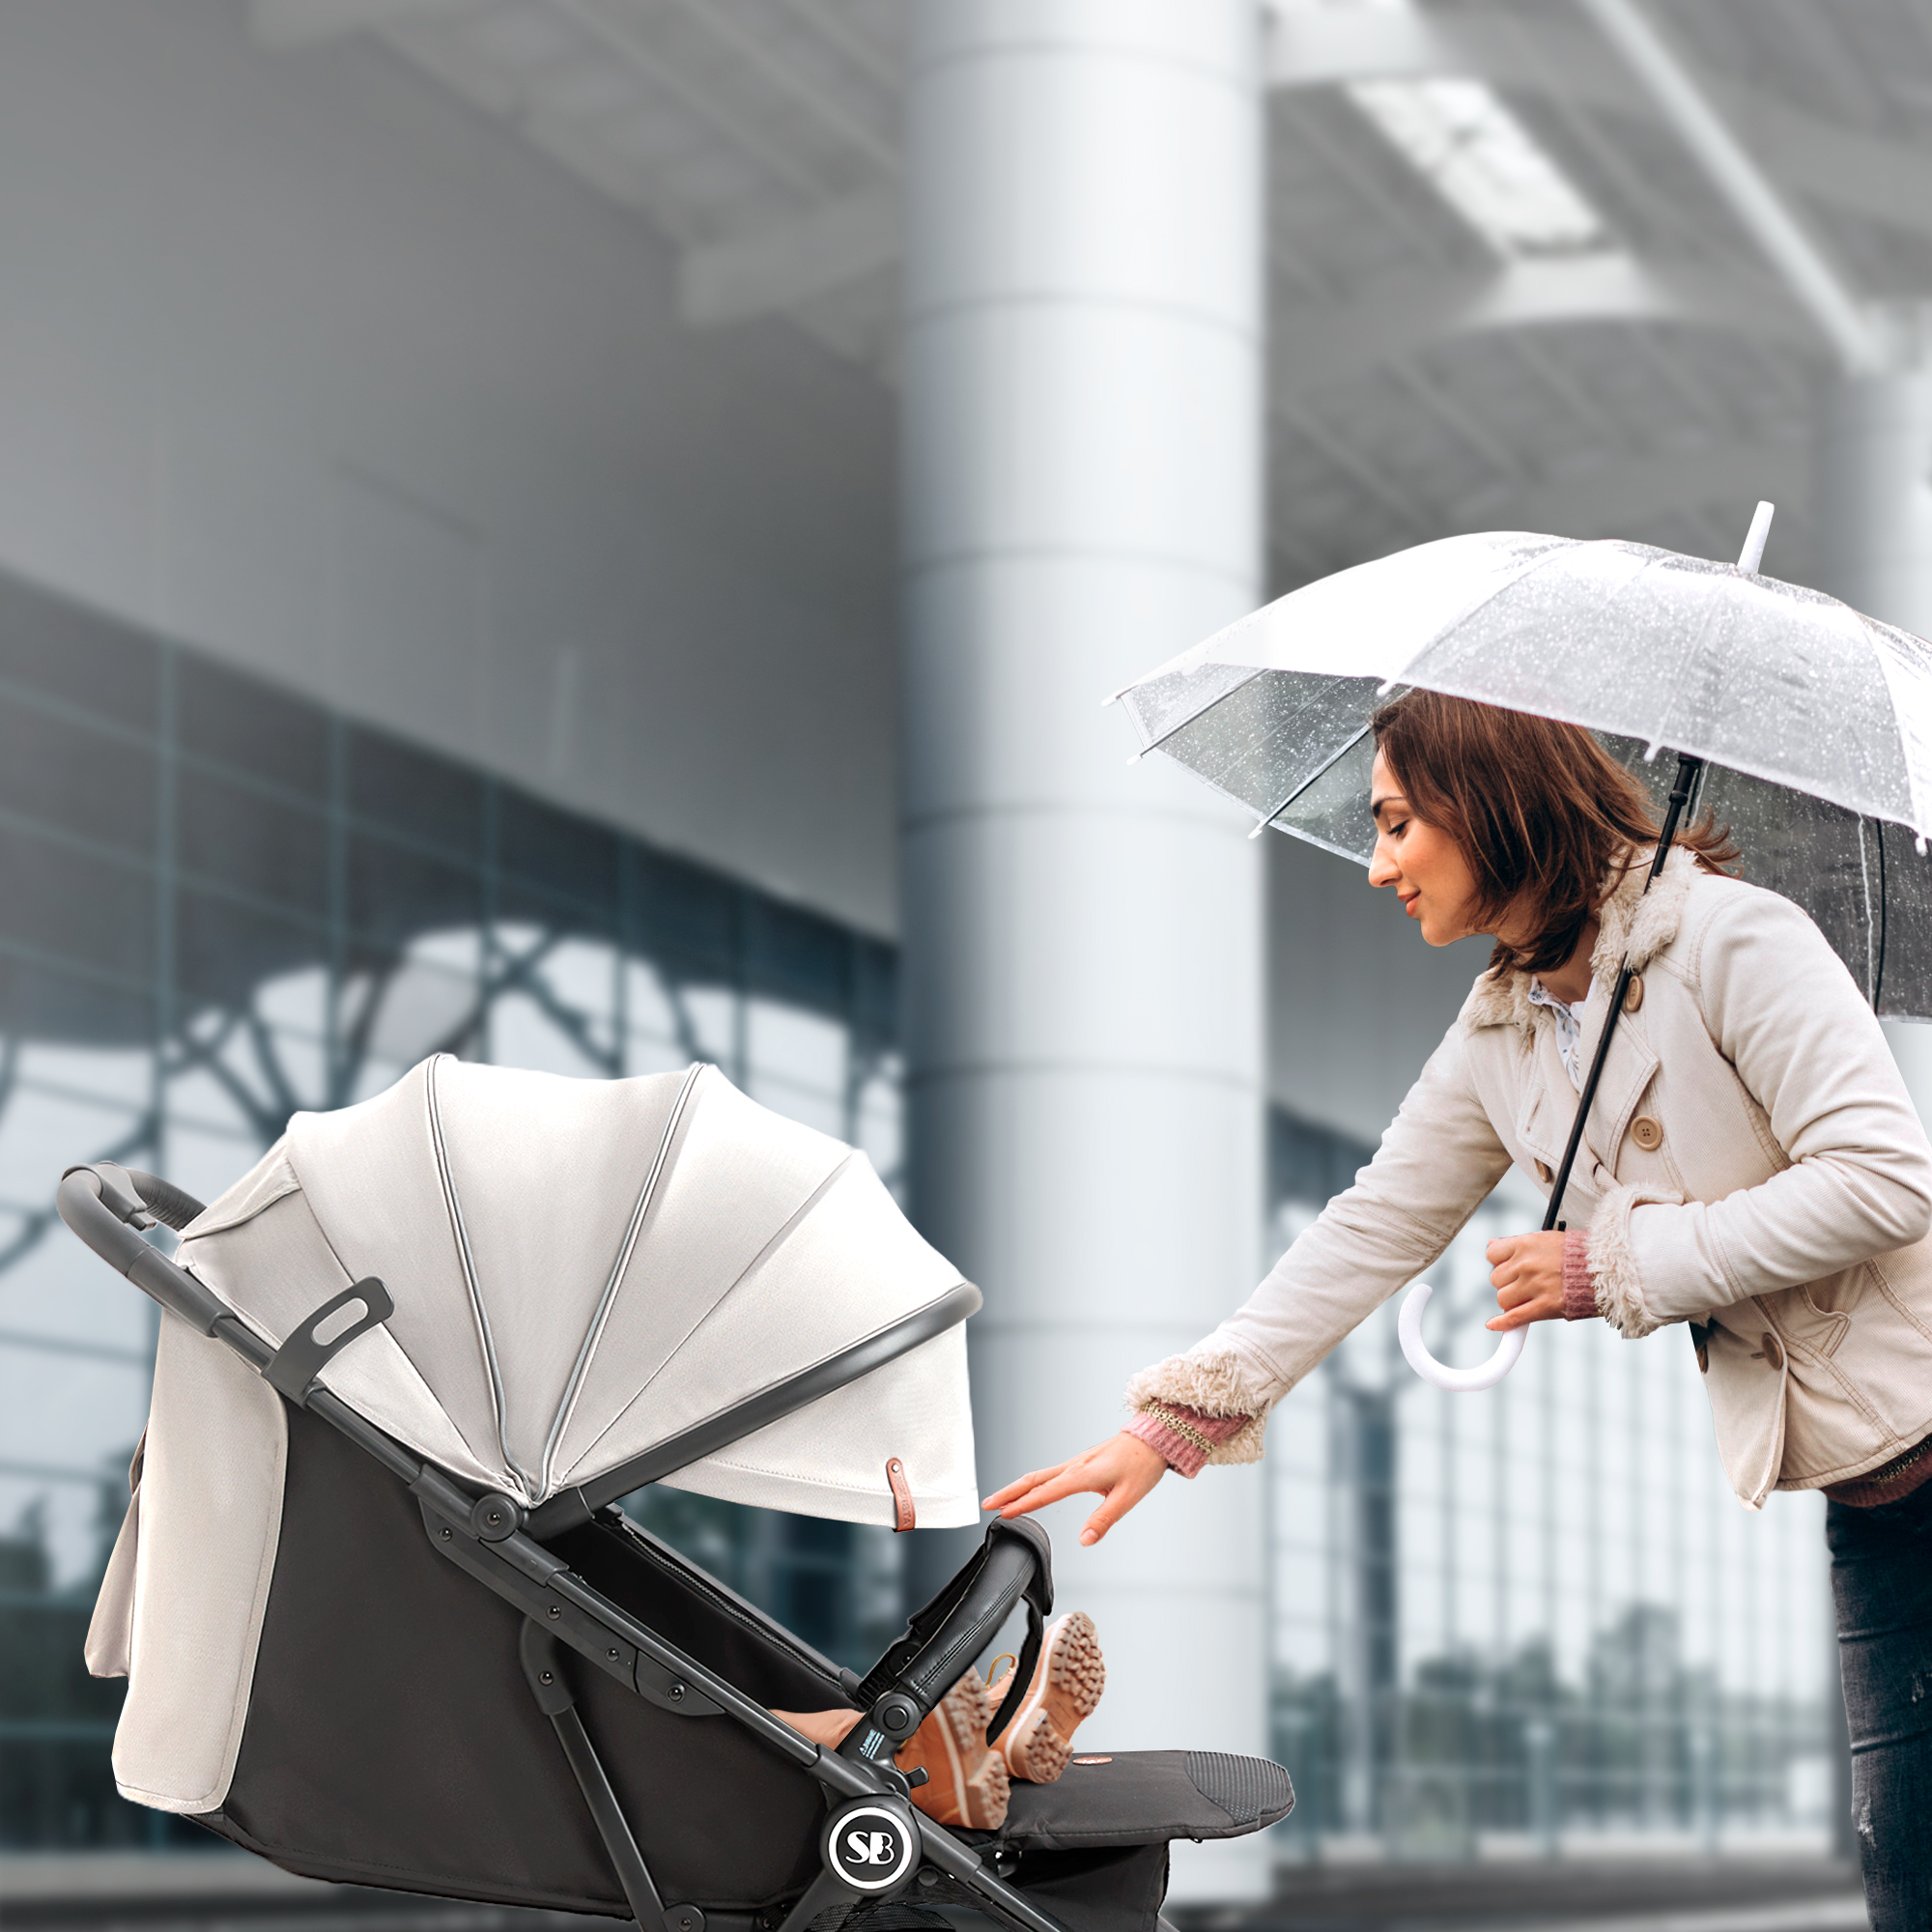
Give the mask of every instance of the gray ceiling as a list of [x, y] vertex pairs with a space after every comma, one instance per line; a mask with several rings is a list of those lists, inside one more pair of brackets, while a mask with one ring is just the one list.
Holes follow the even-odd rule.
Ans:
[[[1452, 529], [1514, 526], [1632, 537], [1714, 555], [1733, 553], [1759, 496], [1780, 502], [1772, 570], [1802, 580], [1810, 565], [1805, 501], [1813, 395], [1833, 368], [1822, 342], [1612, 51], [1570, 0], [1278, 0], [1268, 32], [1271, 537], [1278, 587]], [[897, 0], [253, 0], [254, 32], [278, 45], [371, 32], [648, 221], [681, 250], [685, 320], [703, 329], [780, 313], [831, 351], [893, 379], [896, 303]], [[1932, 6], [1909, 0], [1646, 0], [1646, 7], [1856, 293], [1874, 301], [1932, 297]], [[1604, 240], [1580, 253], [1510, 252], [1488, 242], [1361, 110], [1353, 87], [1449, 76], [1484, 80], [1602, 218]]]

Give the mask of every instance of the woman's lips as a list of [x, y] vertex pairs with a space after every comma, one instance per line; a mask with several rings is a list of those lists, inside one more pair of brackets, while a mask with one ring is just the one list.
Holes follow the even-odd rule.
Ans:
[[1420, 915], [1418, 908], [1419, 895], [1404, 902], [1406, 914], [1412, 919], [1419, 919]]

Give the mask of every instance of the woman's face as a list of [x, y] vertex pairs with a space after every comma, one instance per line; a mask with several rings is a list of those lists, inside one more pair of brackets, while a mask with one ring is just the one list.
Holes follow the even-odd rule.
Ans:
[[1408, 916], [1419, 923], [1423, 939], [1432, 946], [1444, 947], [1471, 934], [1478, 896], [1476, 879], [1451, 835], [1417, 818], [1381, 753], [1376, 753], [1372, 780], [1372, 811], [1378, 834], [1368, 877], [1373, 887], [1393, 886]]

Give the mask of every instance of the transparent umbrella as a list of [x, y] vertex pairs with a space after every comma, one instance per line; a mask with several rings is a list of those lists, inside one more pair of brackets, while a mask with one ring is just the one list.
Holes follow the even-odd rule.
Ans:
[[[1736, 566], [1632, 543], [1493, 531], [1431, 542], [1312, 583], [1237, 621], [1118, 693], [1147, 752], [1174, 758], [1256, 814], [1255, 835], [1271, 826], [1366, 865], [1375, 839], [1368, 810], [1372, 711], [1397, 689], [1421, 687], [1587, 726], [1651, 789], [1671, 830], [1682, 811], [1707, 806], [1736, 833], [1751, 879], [1795, 900], [1810, 913], [1882, 1016], [1932, 1017], [1932, 645], [1817, 592], [1757, 574], [1773, 507], [1761, 503]], [[1564, 1189], [1629, 979], [1620, 975], [1544, 1225], [1558, 1226]], [[1525, 1330], [1515, 1330], [1482, 1369], [1430, 1375], [1445, 1388], [1488, 1387], [1512, 1366]], [[1403, 1313], [1404, 1349], [1422, 1367], [1420, 1288]]]

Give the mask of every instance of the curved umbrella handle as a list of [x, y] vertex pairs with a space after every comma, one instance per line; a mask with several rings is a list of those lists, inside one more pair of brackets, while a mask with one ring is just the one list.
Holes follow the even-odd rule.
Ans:
[[1521, 1355], [1527, 1333], [1527, 1325], [1503, 1332], [1492, 1356], [1484, 1364], [1459, 1369], [1441, 1363], [1433, 1356], [1422, 1339], [1422, 1318], [1434, 1290], [1427, 1281], [1418, 1281], [1409, 1291], [1399, 1313], [1398, 1334], [1403, 1352], [1416, 1373], [1435, 1387], [1450, 1392], [1477, 1392], [1495, 1386], [1506, 1377]]

